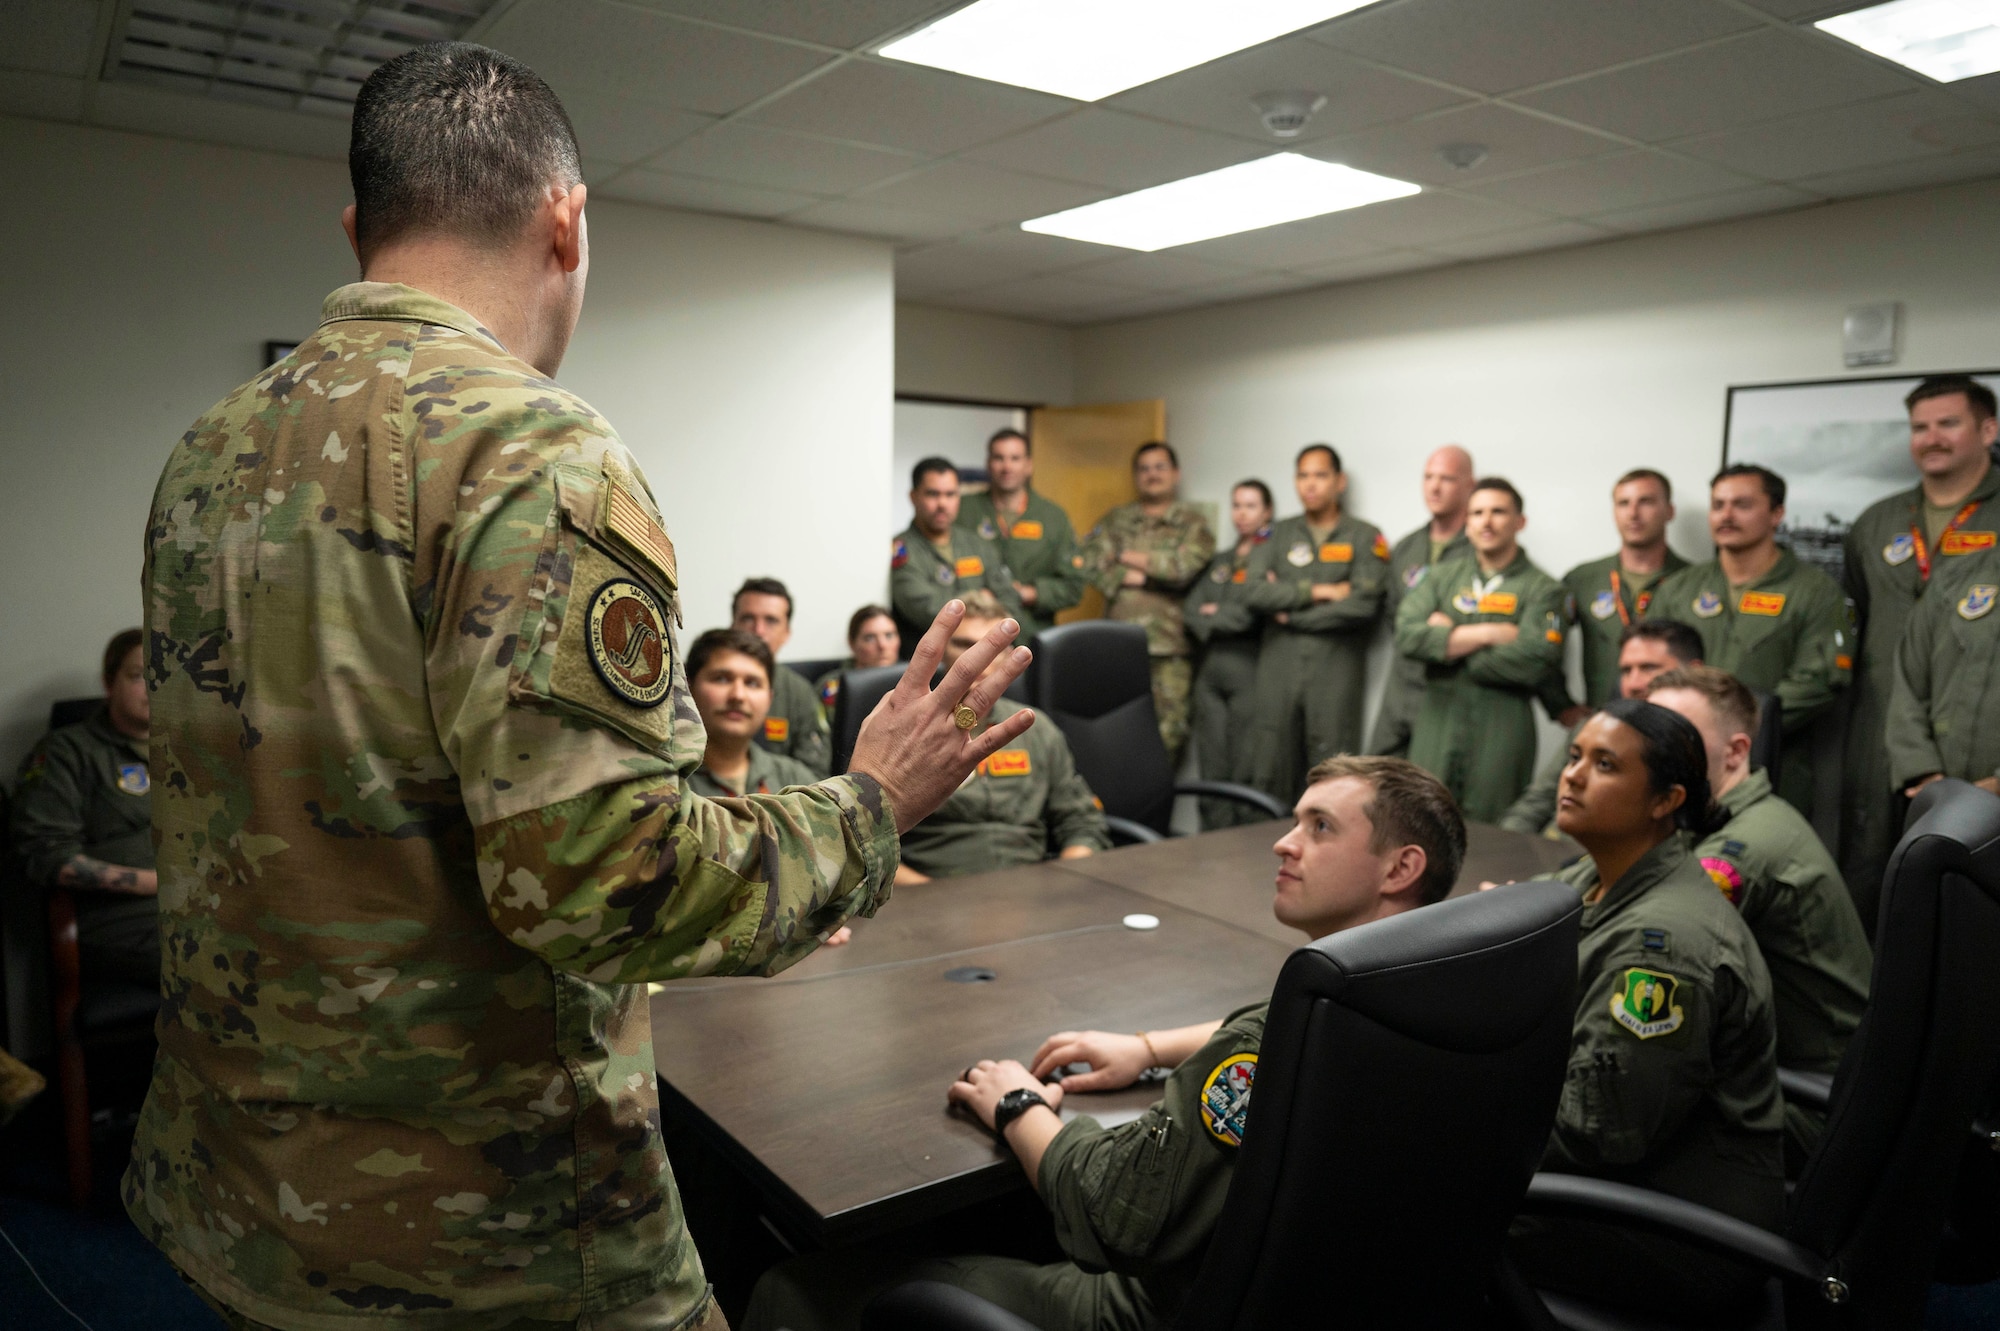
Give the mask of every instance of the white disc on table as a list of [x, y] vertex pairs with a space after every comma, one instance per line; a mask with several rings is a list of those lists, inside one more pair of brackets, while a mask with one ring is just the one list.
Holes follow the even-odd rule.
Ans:
[[1156, 915], [1139, 913], [1125, 915], [1122, 922], [1125, 927], [1136, 930], [1151, 930], [1157, 928], [1161, 922]]

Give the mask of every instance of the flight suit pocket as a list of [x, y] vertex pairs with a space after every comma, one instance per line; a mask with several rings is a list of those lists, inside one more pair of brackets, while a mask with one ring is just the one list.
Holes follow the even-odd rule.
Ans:
[[1569, 1069], [1563, 1095], [1562, 1117], [1574, 1125], [1581, 1136], [1589, 1142], [1600, 1163], [1630, 1162], [1643, 1154], [1645, 1144], [1631, 1128], [1625, 1092], [1625, 1070], [1617, 1052], [1609, 1050], [1595, 1050], [1586, 1061], [1574, 1062]]
[[1133, 1126], [1140, 1136], [1137, 1148], [1128, 1152], [1103, 1152], [1089, 1164], [1084, 1181], [1088, 1194], [1103, 1199], [1096, 1229], [1106, 1252], [1143, 1259], [1161, 1236], [1189, 1148], [1194, 1144], [1191, 1133], [1166, 1113], [1156, 1111]]

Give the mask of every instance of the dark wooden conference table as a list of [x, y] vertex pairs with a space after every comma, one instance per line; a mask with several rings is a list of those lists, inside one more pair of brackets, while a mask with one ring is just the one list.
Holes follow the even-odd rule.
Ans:
[[[944, 1090], [969, 1063], [983, 1057], [1028, 1059], [1046, 1036], [1063, 1029], [1158, 1030], [1209, 1020], [1268, 997], [1286, 955], [1305, 940], [1271, 916], [1276, 840], [1286, 824], [1271, 822], [898, 890], [875, 919], [856, 919], [851, 945], [819, 951], [777, 977], [694, 980], [659, 986], [650, 1001], [663, 1112], [699, 1135], [759, 1189], [768, 1212], [795, 1242], [833, 1247], [942, 1215], [1026, 1184], [1010, 1153], [971, 1118], [947, 1109]], [[1547, 872], [1577, 852], [1573, 845], [1474, 825], [1458, 893]], [[1069, 1097], [1063, 1115], [1089, 1114], [1108, 1124], [1134, 1118], [1160, 1094], [1157, 1082], [1117, 1092]], [[1154, 929], [1129, 929], [1122, 920], [1136, 913], [1158, 918]]]

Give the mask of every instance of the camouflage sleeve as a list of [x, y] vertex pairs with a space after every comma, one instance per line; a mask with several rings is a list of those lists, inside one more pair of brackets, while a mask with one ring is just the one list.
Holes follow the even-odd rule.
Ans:
[[1074, 530], [1064, 516], [1052, 532], [1045, 532], [1044, 539], [1052, 542], [1053, 549], [1049, 571], [1033, 583], [1037, 594], [1037, 612], [1045, 620], [1077, 604], [1082, 598], [1086, 580], [1078, 560], [1078, 548]]
[[621, 445], [586, 425], [551, 433], [494, 428], [459, 468], [418, 469], [414, 541], [435, 570], [427, 603], [425, 671], [432, 715], [473, 825], [476, 867], [489, 914], [503, 935], [556, 967], [598, 982], [626, 983], [701, 974], [777, 971], [813, 949], [820, 935], [853, 913], [871, 914], [887, 897], [898, 854], [894, 822], [885, 795], [872, 778], [851, 775], [787, 793], [718, 804], [686, 788], [705, 744], [677, 650], [677, 567], [649, 492]]
[[925, 574], [912, 553], [906, 549], [904, 540], [900, 537], [892, 544], [890, 586], [891, 605], [909, 625], [928, 626], [956, 592], [953, 586], [941, 584]]
[[1560, 585], [1551, 581], [1537, 591], [1526, 594], [1517, 620], [1519, 632], [1513, 643], [1482, 648], [1465, 658], [1468, 677], [1483, 684], [1532, 690], [1540, 694], [1551, 676], [1560, 674], [1562, 658], [1561, 608], [1566, 595]]
[[76, 747], [51, 736], [38, 743], [21, 765], [11, 817], [11, 834], [27, 882], [43, 888], [55, 887], [59, 870], [85, 849], [84, 783], [86, 775]]
[[1205, 519], [1195, 512], [1178, 539], [1150, 554], [1147, 577], [1158, 589], [1177, 593], [1184, 592], [1201, 573], [1215, 554], [1216, 544], [1214, 533]]
[[1446, 583], [1439, 568], [1432, 568], [1429, 575], [1407, 594], [1399, 607], [1394, 628], [1395, 645], [1400, 654], [1411, 659], [1435, 663], [1449, 662], [1448, 648], [1451, 626], [1428, 624], [1430, 615], [1442, 609], [1440, 588]]
[[1077, 769], [1069, 746], [1059, 732], [1050, 730], [1047, 755], [1049, 792], [1044, 807], [1044, 820], [1058, 849], [1084, 846], [1096, 851], [1109, 850], [1111, 844], [1101, 804]]
[[1109, 530], [1111, 514], [1107, 514], [1086, 534], [1079, 553], [1081, 564], [1080, 572], [1087, 584], [1095, 586], [1108, 602], [1117, 596], [1123, 585], [1124, 567], [1117, 562], [1117, 546]]
[[1900, 791], [1919, 778], [1945, 771], [1932, 720], [1933, 660], [1940, 608], [1950, 604], [1949, 598], [1934, 596], [1919, 601], [1895, 655], [1886, 723], [1886, 740], [1892, 789]]
[[1791, 734], [1829, 708], [1852, 677], [1852, 623], [1844, 596], [1830, 579], [1817, 578], [1810, 580], [1809, 604], [1802, 608], [1804, 619], [1791, 663], [1773, 691], [1781, 704], [1784, 733]]

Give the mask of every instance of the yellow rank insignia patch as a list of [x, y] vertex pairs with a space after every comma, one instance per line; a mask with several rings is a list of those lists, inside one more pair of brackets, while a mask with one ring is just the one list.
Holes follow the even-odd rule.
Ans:
[[1258, 1059], [1256, 1053], [1238, 1053], [1229, 1057], [1215, 1067], [1204, 1082], [1199, 1103], [1203, 1126], [1216, 1140], [1233, 1148], [1242, 1144]]
[[1494, 592], [1480, 596], [1477, 605], [1478, 613], [1485, 614], [1511, 615], [1515, 613], [1519, 601], [1515, 594]]
[[1960, 617], [1969, 621], [1982, 618], [1993, 609], [1996, 599], [2000, 594], [2000, 587], [1992, 584], [1981, 584], [1970, 587], [1967, 594], [1958, 604], [1956, 608]]
[[607, 689], [616, 697], [637, 708], [654, 708], [668, 697], [672, 679], [665, 632], [666, 615], [651, 592], [632, 579], [616, 578], [604, 582], [591, 597], [588, 610], [586, 638], [590, 662]]
[[958, 558], [955, 562], [954, 569], [956, 577], [962, 579], [982, 576], [985, 570], [982, 558], [978, 556], [966, 556]]
[[772, 743], [785, 743], [789, 737], [789, 722], [786, 717], [769, 716], [763, 725], [763, 736], [766, 741]]
[[1351, 562], [1353, 557], [1353, 548], [1351, 542], [1323, 543], [1319, 549], [1319, 561], [1327, 563], [1342, 563]]
[[1782, 593], [1770, 593], [1744, 592], [1740, 597], [1737, 609], [1740, 614], [1776, 617], [1782, 613], [1787, 597]]
[[663, 578], [669, 590], [678, 589], [676, 552], [668, 535], [653, 519], [644, 506], [620, 480], [613, 479], [608, 482], [603, 514], [604, 528], [630, 553]]
[[1996, 546], [1996, 540], [2000, 538], [2000, 534], [1993, 531], [1954, 531], [1945, 533], [1940, 543], [1940, 553], [1950, 557], [1978, 551], [1993, 550]]
[[1021, 540], [1040, 540], [1043, 536], [1043, 524], [1034, 520], [1024, 520], [1014, 523], [1008, 534], [1010, 539]]
[[988, 776], [998, 778], [1030, 776], [1032, 770], [1030, 753], [1026, 750], [1010, 749], [997, 751], [986, 758], [981, 765]]
[[1626, 970], [1619, 988], [1609, 999], [1610, 1014], [1617, 1023], [1642, 1040], [1673, 1033], [1685, 1023], [1684, 1010], [1673, 1002], [1679, 980], [1667, 973], [1635, 967]]

